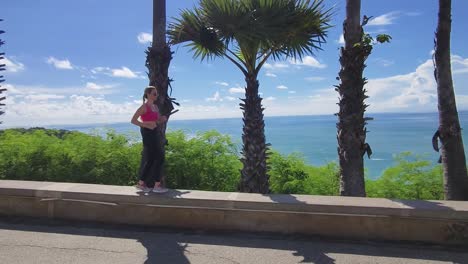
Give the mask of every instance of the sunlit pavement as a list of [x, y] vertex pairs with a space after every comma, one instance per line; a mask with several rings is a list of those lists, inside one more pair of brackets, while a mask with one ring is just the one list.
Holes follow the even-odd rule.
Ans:
[[255, 235], [244, 233], [209, 233], [180, 230], [170, 230], [116, 225], [90, 224], [80, 222], [50, 221], [27, 218], [0, 218], [0, 263], [48, 263], [198, 263], [252, 263], [257, 264], [268, 263], [468, 263], [468, 252], [461, 248], [446, 248], [426, 245], [367, 242], [338, 241], [313, 237], [283, 237], [275, 235]]

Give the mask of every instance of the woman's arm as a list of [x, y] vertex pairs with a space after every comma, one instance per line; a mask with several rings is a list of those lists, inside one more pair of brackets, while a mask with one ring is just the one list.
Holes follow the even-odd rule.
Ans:
[[131, 123], [137, 126], [144, 128], [153, 129], [156, 127], [156, 123], [154, 122], [142, 122], [138, 120], [139, 117], [145, 113], [146, 109], [144, 104], [138, 108], [134, 114], [131, 120]]

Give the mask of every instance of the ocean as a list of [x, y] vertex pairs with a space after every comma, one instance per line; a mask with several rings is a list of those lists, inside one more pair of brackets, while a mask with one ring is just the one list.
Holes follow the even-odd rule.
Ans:
[[[438, 113], [386, 113], [384, 114], [367, 114], [375, 119], [369, 121], [367, 127], [368, 132], [366, 141], [370, 144], [373, 152], [371, 159], [365, 158], [366, 175], [373, 179], [378, 178], [385, 169], [395, 164], [394, 158], [397, 154], [408, 151], [436, 164], [439, 154], [432, 149], [432, 137], [438, 126]], [[272, 148], [283, 154], [289, 154], [295, 152], [300, 153], [308, 164], [315, 165], [323, 165], [330, 162], [338, 161], [337, 151], [336, 128], [337, 118], [333, 115], [324, 115], [322, 116], [298, 116], [276, 117], [265, 117], [265, 132], [267, 142], [272, 144]], [[171, 120], [168, 125], [168, 130], [182, 130], [192, 136], [196, 133], [214, 129], [222, 133], [227, 134], [241, 147], [242, 124], [241, 118], [231, 118], [227, 119], [185, 120]], [[137, 127], [129, 123], [115, 123], [117, 124], [54, 127], [86, 132], [90, 132], [96, 129], [109, 128], [114, 129], [117, 133], [132, 134], [139, 134]], [[468, 112], [460, 112], [459, 116], [462, 129], [468, 122]], [[465, 148], [467, 149], [468, 134], [466, 130], [462, 130]]]

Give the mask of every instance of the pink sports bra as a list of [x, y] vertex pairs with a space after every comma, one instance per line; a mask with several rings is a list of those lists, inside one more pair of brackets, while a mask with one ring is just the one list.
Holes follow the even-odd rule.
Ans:
[[146, 108], [146, 112], [145, 113], [141, 115], [141, 120], [144, 122], [153, 121], [157, 121], [158, 117], [158, 112], [156, 112], [152, 111], [151, 107], [146, 104], [145, 103]]

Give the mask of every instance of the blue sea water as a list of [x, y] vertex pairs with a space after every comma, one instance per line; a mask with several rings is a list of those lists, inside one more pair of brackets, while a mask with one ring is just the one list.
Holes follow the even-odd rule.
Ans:
[[[366, 173], [369, 177], [374, 179], [380, 176], [385, 169], [395, 164], [394, 157], [399, 153], [408, 151], [418, 155], [423, 155], [425, 159], [430, 160], [435, 164], [440, 156], [432, 148], [431, 138], [438, 126], [438, 113], [402, 113], [391, 114], [367, 114], [375, 119], [370, 121], [367, 126], [368, 132], [366, 141], [370, 144], [373, 151], [372, 159], [365, 158]], [[272, 148], [283, 154], [289, 154], [295, 152], [301, 153], [310, 165], [321, 165], [338, 160], [337, 151], [336, 128], [337, 118], [333, 115], [305, 116], [265, 117], [265, 131], [267, 142], [271, 143]], [[186, 120], [171, 120], [168, 125], [169, 130], [182, 130], [189, 134], [215, 129], [224, 134], [230, 135], [235, 142], [241, 145], [242, 121], [239, 117], [228, 119]], [[64, 126], [60, 128], [89, 132], [97, 128], [111, 128], [119, 133], [132, 134], [138, 135], [138, 128], [127, 122], [107, 125], [79, 126]], [[460, 112], [459, 116], [462, 129], [468, 122], [468, 112]], [[468, 132], [463, 130], [464, 146], [467, 151]]]

